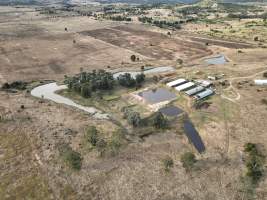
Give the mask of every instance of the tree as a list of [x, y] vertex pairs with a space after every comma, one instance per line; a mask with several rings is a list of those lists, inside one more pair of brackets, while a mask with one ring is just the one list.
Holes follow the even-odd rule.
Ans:
[[177, 62], [180, 66], [181, 65], [183, 64], [183, 60], [179, 58], [178, 60], [177, 58]]
[[87, 140], [91, 145], [95, 147], [97, 144], [97, 143], [99, 140], [98, 132], [95, 126], [90, 126], [89, 128], [88, 126], [87, 132], [87, 136], [86, 134]]
[[194, 154], [190, 152], [188, 152], [184, 153], [181, 157], [181, 161], [183, 165], [183, 167], [187, 170], [188, 170], [192, 169], [194, 165], [197, 161]]
[[126, 87], [134, 87], [136, 84], [136, 80], [133, 78], [132, 77], [130, 73], [127, 73], [119, 75], [119, 77], [117, 78], [120, 85]]
[[137, 127], [139, 126], [141, 122], [141, 118], [139, 113], [138, 112], [130, 111], [126, 111], [129, 112], [125, 115], [127, 115], [127, 119], [128, 123], [132, 125], [133, 127]]
[[81, 90], [81, 95], [82, 97], [87, 98], [91, 97], [91, 88], [89, 84], [87, 83], [86, 83], [82, 85]]
[[152, 120], [152, 124], [155, 128], [160, 129], [166, 128], [167, 125], [167, 121], [161, 112], [156, 112]]
[[137, 84], [140, 84], [145, 81], [145, 77], [144, 73], [140, 73], [142, 74], [137, 74], [135, 78]]
[[135, 62], [136, 60], [136, 56], [135, 55], [131, 55], [130, 59], [131, 59], [132, 62]]

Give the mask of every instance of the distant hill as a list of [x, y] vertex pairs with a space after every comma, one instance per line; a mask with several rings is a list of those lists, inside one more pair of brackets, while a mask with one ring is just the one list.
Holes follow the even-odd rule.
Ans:
[[[211, 6], [215, 4], [216, 3], [240, 3], [259, 2], [267, 2], [267, 0], [86, 0], [87, 2], [92, 1], [96, 1], [102, 3], [118, 3], [116, 2], [123, 3], [136, 3], [140, 4], [163, 3], [178, 3], [191, 4], [196, 3], [201, 6]], [[18, 4], [22, 5], [41, 4], [43, 5], [48, 4], [62, 4], [67, 3], [72, 1], [70, 0], [0, 0], [0, 5]], [[84, 4], [85, 0], [80, 0], [81, 4], [83, 2]], [[75, 2], [79, 2], [79, 0], [78, 1], [76, 0]]]

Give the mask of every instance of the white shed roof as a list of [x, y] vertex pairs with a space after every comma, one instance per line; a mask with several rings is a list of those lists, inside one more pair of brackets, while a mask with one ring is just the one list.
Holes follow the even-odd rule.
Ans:
[[267, 79], [265, 80], [254, 80], [255, 84], [258, 85], [267, 85]]
[[196, 84], [192, 82], [188, 82], [184, 84], [174, 88], [177, 90], [178, 91], [182, 91], [195, 85]]
[[175, 86], [183, 83], [187, 81], [184, 79], [177, 79], [177, 80], [167, 83], [167, 86], [172, 87], [174, 87]]

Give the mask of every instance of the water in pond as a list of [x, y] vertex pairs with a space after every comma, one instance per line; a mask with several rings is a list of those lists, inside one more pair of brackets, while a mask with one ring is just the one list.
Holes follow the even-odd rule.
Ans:
[[157, 89], [142, 91], [144, 92], [139, 92], [138, 95], [145, 99], [148, 103], [153, 104], [166, 101], [174, 100], [176, 97], [176, 95], [168, 90], [164, 88], [155, 88]]
[[[145, 70], [142, 72], [146, 75], [147, 74], [159, 73], [162, 73], [167, 72], [174, 71], [174, 68], [170, 66], [164, 66], [166, 67], [162, 66], [164, 67], [157, 67]], [[118, 72], [114, 74], [113, 75], [113, 76], [116, 80], [120, 74], [121, 75], [127, 73], [131, 74], [132, 77], [134, 77], [138, 74], [143, 73], [140, 71], [141, 72], [135, 71], [130, 71], [128, 72]]]
[[199, 135], [199, 134], [192, 123], [189, 119], [188, 119], [184, 121], [184, 126], [185, 132], [190, 142], [192, 142], [194, 146], [198, 151], [200, 153], [204, 152], [205, 151], [205, 147], [201, 138]]
[[184, 112], [184, 111], [179, 108], [175, 106], [169, 106], [159, 109], [159, 113], [160, 112], [165, 115], [167, 116], [174, 117], [179, 115]]
[[206, 63], [214, 65], [219, 65], [224, 64], [228, 62], [224, 55], [218, 55], [216, 56], [205, 60]]
[[35, 88], [31, 91], [31, 95], [36, 97], [41, 98], [47, 99], [53, 101], [57, 103], [63, 104], [77, 108], [86, 112], [93, 115], [96, 118], [100, 119], [104, 119], [108, 118], [108, 115], [103, 113], [99, 110], [93, 107], [86, 107], [78, 104], [67, 98], [55, 93], [55, 92], [60, 90], [67, 89], [67, 86], [65, 85], [58, 85], [54, 82], [55, 83], [51, 83], [39, 86]]

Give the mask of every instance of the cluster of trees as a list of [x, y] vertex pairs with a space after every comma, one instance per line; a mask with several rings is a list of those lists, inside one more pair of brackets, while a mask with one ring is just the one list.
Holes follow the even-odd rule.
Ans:
[[112, 136], [109, 140], [104, 139], [101, 135], [102, 135], [99, 131], [95, 126], [89, 126], [86, 132], [85, 137], [86, 141], [101, 154], [99, 155], [102, 156], [105, 154], [103, 153], [108, 153], [108, 152], [112, 155], [116, 155], [123, 144], [124, 137], [122, 132], [119, 130], [120, 131], [115, 131]]
[[119, 77], [117, 78], [119, 85], [130, 88], [135, 87], [140, 87], [145, 80], [145, 75], [142, 73], [136, 75], [135, 78], [132, 77], [130, 73], [127, 73], [119, 75]]
[[65, 84], [67, 84], [69, 90], [73, 91], [79, 94], [83, 97], [86, 98], [90, 98], [94, 92], [96, 93], [105, 90], [112, 90], [116, 84], [118, 84], [124, 87], [129, 87], [127, 88], [136, 87], [140, 87], [145, 80], [145, 76], [143, 73], [137, 74], [134, 79], [129, 73], [127, 73], [123, 74], [118, 77], [117, 80], [114, 79], [112, 73], [101, 70], [98, 71], [94, 70], [94, 71], [88, 73], [84, 72], [82, 72], [76, 76], [70, 77], [65, 76]]
[[87, 98], [91, 97], [92, 92], [95, 92], [99, 90], [109, 90], [113, 89], [115, 81], [114, 80], [113, 75], [109, 72], [104, 71], [106, 70], [99, 70], [98, 72], [94, 70], [93, 72], [88, 72], [90, 73], [83, 72], [73, 77], [65, 77], [65, 82], [70, 90], [71, 90], [78, 93], [85, 98]]
[[121, 16], [122, 15], [119, 15], [115, 16], [109, 16], [108, 19], [115, 21], [128, 21], [128, 22], [132, 21], [131, 17]]
[[172, 22], [164, 20], [153, 20], [153, 18], [151, 17], [139, 17], [138, 20], [143, 23], [147, 23], [152, 24], [158, 27], [163, 28], [170, 28], [181, 29], [181, 23], [180, 21], [176, 21]]
[[137, 127], [152, 126], [157, 129], [162, 129], [167, 128], [168, 124], [168, 122], [167, 120], [161, 112], [156, 112], [147, 118], [143, 118], [142, 120], [140, 113], [137, 112], [130, 109], [126, 107], [127, 108], [123, 108], [122, 111], [124, 115], [123, 117], [127, 120], [129, 124], [136, 128]]
[[257, 147], [256, 144], [251, 143], [247, 143], [244, 147], [244, 150], [247, 154], [246, 165], [247, 171], [246, 175], [249, 180], [250, 180], [252, 184], [256, 185], [260, 179], [263, 175], [264, 156], [262, 156]]
[[14, 89], [21, 90], [25, 90], [27, 86], [27, 83], [23, 81], [15, 81], [11, 83], [5, 83], [2, 85], [2, 89], [5, 90]]

